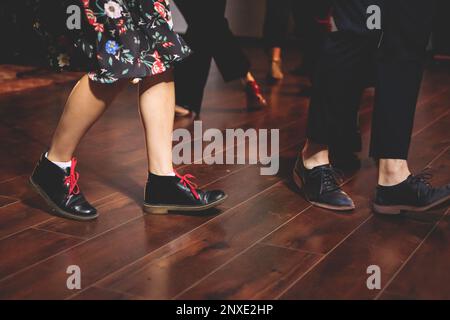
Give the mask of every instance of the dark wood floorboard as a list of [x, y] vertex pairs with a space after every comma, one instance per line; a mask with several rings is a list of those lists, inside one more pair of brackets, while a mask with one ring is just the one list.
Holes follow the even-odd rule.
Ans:
[[[203, 129], [252, 128], [280, 129], [280, 172], [275, 176], [260, 176], [261, 165], [223, 165], [189, 164], [178, 167], [179, 172], [195, 174], [203, 187], [225, 189], [229, 195], [228, 202], [200, 217], [182, 215], [156, 216], [143, 215], [141, 207], [143, 189], [146, 178], [146, 158], [143, 135], [136, 104], [136, 86], [130, 86], [120, 95], [103, 117], [87, 135], [77, 150], [82, 187], [88, 199], [98, 207], [101, 216], [97, 221], [86, 223], [65, 220], [49, 215], [47, 207], [30, 189], [27, 179], [41, 152], [45, 151], [73, 82], [66, 82], [24, 92], [0, 96], [0, 151], [8, 156], [0, 157], [0, 299], [174, 299], [346, 299], [450, 298], [450, 291], [442, 285], [449, 282], [447, 271], [450, 267], [448, 203], [424, 215], [407, 214], [403, 217], [389, 219], [372, 215], [371, 202], [376, 181], [376, 165], [367, 157], [374, 89], [364, 91], [360, 113], [360, 124], [363, 135], [362, 168], [357, 172], [344, 172], [345, 190], [352, 194], [359, 208], [350, 214], [338, 214], [310, 206], [298, 193], [290, 178], [295, 159], [305, 137], [308, 99], [298, 94], [308, 81], [288, 73], [300, 63], [298, 52], [287, 51], [285, 59], [286, 79], [280, 84], [269, 86], [262, 81], [262, 89], [272, 106], [261, 112], [246, 112], [241, 83], [224, 84], [217, 69], [214, 65], [208, 83], [201, 117]], [[425, 73], [416, 114], [410, 166], [416, 172], [429, 165], [436, 184], [447, 183], [450, 172], [450, 109], [449, 71], [430, 68]], [[82, 291], [73, 291], [66, 288], [66, 268], [73, 264], [80, 266], [82, 274]], [[258, 79], [265, 78], [267, 58], [261, 49], [246, 48], [254, 61], [253, 70]], [[380, 265], [382, 272], [382, 290], [368, 291], [366, 268], [371, 264]], [[193, 119], [177, 119], [174, 126], [193, 132]]]
[[[152, 251], [164, 244], [184, 234], [203, 221], [208, 217], [191, 218], [172, 215], [170, 216], [142, 216], [126, 224], [122, 225], [87, 242], [83, 242], [76, 246], [48, 259], [24, 269], [0, 281], [0, 299], [22, 298], [27, 299], [51, 299], [64, 298], [74, 293], [66, 288], [66, 268], [70, 265], [77, 265], [81, 268], [82, 276], [82, 286], [87, 287], [96, 281]], [[141, 210], [139, 206], [135, 205], [135, 211]]]
[[201, 300], [210, 299], [231, 299], [235, 300], [260, 299], [275, 299], [283, 289], [312, 266], [321, 256], [316, 254], [279, 247], [259, 244], [250, 248], [250, 249], [216, 272], [196, 286], [179, 297], [181, 299], [197, 299]]
[[[450, 299], [450, 289], [448, 285], [450, 282], [450, 276], [448, 270], [450, 270], [450, 216], [448, 208], [446, 214], [437, 224], [432, 231], [413, 255], [390, 281], [385, 291], [381, 294], [380, 299], [389, 299], [390, 296], [395, 296], [402, 299]], [[443, 155], [432, 164], [430, 172], [434, 173], [435, 180], [443, 180], [444, 178], [439, 174], [443, 169], [448, 168], [450, 157], [450, 150], [448, 149]]]
[[0, 242], [0, 255], [2, 259], [0, 267], [0, 278], [4, 278], [18, 270], [20, 270], [29, 265], [45, 259], [82, 241], [80, 240], [66, 235], [53, 233], [34, 229], [27, 229]]
[[10, 197], [0, 196], [0, 208], [4, 207], [11, 204], [19, 201], [20, 200]]
[[[367, 184], [367, 177], [362, 174], [349, 182], [347, 188], [353, 194], [355, 193], [361, 196], [354, 198], [359, 208], [356, 214], [344, 215], [335, 214], [316, 208], [310, 208], [292, 220], [298, 222], [292, 227], [288, 228], [292, 222], [287, 222], [288, 233], [284, 227], [274, 232], [275, 235], [280, 235], [294, 240], [279, 243], [275, 242], [274, 244], [282, 246], [289, 246], [291, 241], [297, 245], [293, 248], [304, 250], [308, 252], [327, 253], [329, 249], [335, 246], [360, 224], [364, 222], [371, 217], [371, 209], [368, 194], [369, 190], [366, 186], [365, 193], [360, 193], [363, 189], [361, 185], [356, 188], [360, 194], [353, 192], [352, 184], [358, 180]], [[210, 279], [218, 279], [212, 275], [201, 282], [191, 290], [180, 296], [180, 298], [189, 298], [189, 293], [194, 291], [194, 296], [198, 297], [197, 287], [206, 288], [203, 283], [211, 283]], [[312, 287], [319, 291], [318, 297], [334, 297], [326, 289], [320, 290], [321, 286], [316, 286], [312, 280]], [[224, 276], [221, 268], [217, 273], [222, 275], [222, 282], [230, 281], [234, 274], [229, 273], [228, 276]], [[300, 291], [306, 295], [297, 298], [314, 298], [309, 291], [302, 287]], [[441, 124], [431, 128], [438, 130], [448, 124], [444, 120]], [[315, 280], [327, 278], [327, 276], [321, 276], [321, 272], [317, 271], [317, 275], [318, 279], [313, 279]], [[415, 131], [424, 135], [428, 131], [418, 129]], [[334, 273], [324, 273], [330, 275], [329, 282], [331, 278], [337, 278]], [[356, 296], [364, 297], [361, 292], [357, 292]], [[367, 236], [369, 243], [374, 240]], [[339, 227], [337, 233], [335, 227], [336, 223]], [[364, 173], [368, 173], [374, 170], [366, 170]], [[262, 298], [274, 298], [269, 295]], [[320, 212], [324, 215], [315, 215]], [[330, 282], [333, 286], [336, 282]], [[352, 275], [354, 270], [348, 274]], [[385, 229], [389, 229], [387, 225]], [[313, 235], [310, 230], [313, 230]]]
[[[278, 225], [282, 224], [309, 205], [286, 185], [280, 182], [256, 197], [229, 211], [222, 214], [212, 221], [193, 231], [187, 236], [173, 242], [118, 273], [111, 276], [101, 282], [99, 286], [120, 291], [126, 291], [147, 298], [172, 298], [206, 276], [254, 243]], [[163, 285], [163, 290], [155, 290]], [[187, 274], [186, 270], [191, 270]]]
[[[381, 268], [383, 288], [391, 277], [400, 269], [404, 262], [433, 228], [448, 208], [443, 205], [429, 212], [425, 215], [416, 215], [409, 213], [399, 217], [383, 217], [370, 215], [362, 224], [333, 248], [321, 262], [300, 279], [282, 295], [281, 299], [363, 299], [376, 298], [379, 291], [375, 290], [369, 290], [366, 285], [367, 276], [366, 271], [368, 266], [377, 265]], [[432, 126], [420, 131], [413, 139], [416, 147], [422, 149], [422, 156], [411, 159], [411, 167], [425, 167], [432, 161], [440, 158], [447, 147], [443, 146], [439, 139], [430, 139], [430, 136], [439, 136], [444, 128], [450, 124], [450, 116], [446, 116]], [[371, 199], [371, 188], [367, 186], [367, 180], [371, 174], [375, 180], [375, 170], [368, 169], [348, 183], [348, 188], [354, 194]], [[370, 210], [370, 207], [366, 204], [359, 203], [359, 209]]]

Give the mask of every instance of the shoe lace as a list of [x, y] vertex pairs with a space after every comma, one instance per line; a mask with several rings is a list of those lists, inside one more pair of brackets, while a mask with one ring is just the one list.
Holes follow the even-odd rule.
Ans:
[[79, 175], [79, 173], [75, 170], [77, 163], [77, 159], [72, 157], [70, 171], [69, 175], [65, 177], [64, 183], [68, 186], [69, 190], [69, 195], [77, 195], [80, 193], [80, 189], [78, 185]]
[[340, 183], [342, 183], [343, 179], [343, 173], [340, 171], [330, 166], [331, 167], [323, 167], [319, 169], [321, 170], [315, 170], [312, 172], [312, 176], [321, 176], [322, 180], [322, 192], [326, 193], [327, 192], [331, 192], [340, 189]]
[[198, 194], [196, 189], [199, 187], [196, 184], [190, 180], [195, 178], [196, 177], [190, 174], [182, 175], [175, 171], [176, 176], [180, 179], [180, 181], [184, 186], [189, 188], [194, 196], [197, 200], [201, 198], [200, 197]]
[[429, 168], [425, 168], [423, 171], [416, 175], [412, 176], [411, 181], [413, 183], [418, 183], [423, 184], [428, 187], [432, 187], [430, 181], [433, 176], [429, 171]]

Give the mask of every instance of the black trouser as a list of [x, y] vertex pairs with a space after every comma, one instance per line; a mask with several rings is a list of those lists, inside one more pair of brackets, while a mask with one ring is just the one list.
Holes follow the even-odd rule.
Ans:
[[291, 15], [293, 16], [296, 26], [300, 21], [301, 12], [299, 12], [299, 0], [266, 0], [266, 9], [263, 33], [264, 38], [267, 48], [282, 47], [284, 46], [287, 39]]
[[318, 22], [327, 18], [329, 10], [329, 0], [270, 0], [266, 0], [266, 11], [264, 27], [264, 37], [266, 48], [283, 47], [287, 39], [291, 14], [294, 19], [296, 34], [302, 39], [303, 63], [306, 69], [313, 69], [323, 40], [327, 31], [325, 27]]
[[183, 15], [188, 25], [188, 29], [184, 38], [193, 51], [192, 55], [182, 63], [176, 67], [175, 72], [176, 96], [177, 104], [190, 107], [194, 111], [199, 114], [203, 97], [203, 93], [207, 80], [212, 59], [214, 60], [219, 70], [225, 81], [229, 81], [245, 77], [250, 68], [250, 63], [241, 48], [237, 40], [232, 33], [225, 17], [226, 0], [176, 0], [176, 4]]
[[445, 54], [450, 55], [450, 27], [449, 22], [448, 15], [450, 11], [450, 0], [436, 0], [436, 15], [434, 23], [433, 32], [433, 49], [434, 53], [439, 54]]
[[[307, 136], [314, 142], [327, 145], [351, 145], [353, 128], [349, 128], [350, 119], [355, 118], [367, 75], [374, 64], [376, 75], [376, 91], [373, 115], [370, 154], [373, 158], [406, 159], [408, 155], [416, 104], [422, 76], [426, 48], [432, 27], [433, 1], [423, 0], [393, 0], [379, 1], [382, 17], [382, 31], [367, 31], [364, 19], [354, 19], [349, 13], [355, 13], [355, 8], [360, 7], [363, 0], [337, 0], [334, 5], [336, 24], [340, 31], [329, 34], [323, 49], [315, 76], [309, 114]], [[361, 14], [365, 16], [365, 7]]]

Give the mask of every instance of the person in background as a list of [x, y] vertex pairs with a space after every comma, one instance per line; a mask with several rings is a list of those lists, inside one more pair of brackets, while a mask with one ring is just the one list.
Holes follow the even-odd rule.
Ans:
[[[424, 212], [450, 199], [450, 184], [440, 187], [433, 187], [429, 181], [430, 175], [425, 172], [415, 175], [410, 172], [407, 161], [413, 126], [415, 110], [422, 78], [427, 46], [432, 28], [432, 19], [434, 12], [434, 1], [423, 0], [335, 0], [333, 6], [333, 20], [336, 26], [336, 32], [330, 33], [322, 50], [315, 78], [309, 112], [306, 144], [298, 157], [293, 173], [294, 182], [301, 188], [306, 199], [314, 205], [337, 211], [347, 211], [356, 208], [353, 200], [341, 189], [341, 182], [335, 169], [330, 163], [329, 146], [338, 141], [341, 145], [346, 143], [347, 131], [345, 118], [353, 116], [355, 104], [342, 103], [342, 100], [358, 100], [364, 87], [364, 80], [371, 65], [375, 66], [376, 73], [374, 106], [371, 136], [370, 156], [378, 161], [378, 182], [373, 206], [375, 213], [392, 215], [407, 211]], [[381, 13], [381, 30], [367, 28], [367, 10], [370, 5], [378, 5]], [[347, 72], [342, 72], [343, 65]]]
[[186, 116], [193, 112], [200, 114], [203, 96], [212, 60], [213, 58], [223, 78], [227, 82], [234, 80], [241, 79], [244, 85], [247, 99], [247, 109], [252, 110], [258, 110], [267, 105], [260, 88], [250, 70], [251, 66], [250, 62], [243, 51], [237, 39], [233, 34], [225, 17], [226, 0], [176, 0], [175, 3], [188, 24], [188, 28], [184, 38], [187, 43], [192, 49], [193, 53], [184, 63], [177, 66], [175, 73], [177, 116]]
[[[265, 45], [269, 52], [270, 57], [268, 78], [273, 81], [278, 81], [284, 78], [282, 67], [282, 50], [286, 43], [289, 29], [290, 19], [292, 15], [295, 25], [295, 32], [301, 40], [302, 64], [295, 70], [295, 74], [308, 77], [312, 85], [314, 86], [316, 65], [319, 58], [321, 49], [326, 38], [332, 27], [330, 17], [331, 1], [327, 0], [310, 1], [304, 0], [287, 0], [281, 1], [267, 0], [264, 32]], [[336, 141], [330, 147], [330, 154], [334, 165], [343, 170], [353, 170], [360, 167], [360, 160], [356, 153], [361, 151], [361, 138], [358, 120], [358, 113], [360, 97], [353, 97], [342, 101], [342, 105], [348, 104], [354, 112], [346, 118], [347, 137], [344, 146], [340, 141]], [[311, 87], [302, 87], [301, 96], [311, 96]]]
[[450, 1], [446, 0], [437, 0], [436, 5], [436, 16], [434, 21], [432, 39], [433, 51], [433, 55], [435, 60], [444, 60], [450, 62], [450, 28], [449, 24], [448, 15], [450, 11]]
[[310, 77], [314, 69], [317, 60], [317, 56], [326, 34], [330, 30], [329, 17], [329, 13], [330, 5], [329, 0], [318, 0], [314, 1], [304, 0], [266, 0], [266, 10], [263, 34], [265, 40], [265, 44], [270, 56], [268, 77], [272, 80], [280, 80], [284, 78], [284, 74], [282, 68], [282, 51], [286, 44], [288, 36], [291, 18], [292, 15], [295, 26], [295, 32], [301, 40], [301, 45], [303, 61], [302, 65], [296, 73]]

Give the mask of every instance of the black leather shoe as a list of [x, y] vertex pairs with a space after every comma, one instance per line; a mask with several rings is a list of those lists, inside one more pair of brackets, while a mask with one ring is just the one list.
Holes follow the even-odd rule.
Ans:
[[196, 185], [189, 180], [195, 177], [189, 174], [182, 176], [176, 173], [176, 176], [160, 176], [149, 173], [148, 180], [146, 186], [145, 194], [144, 211], [153, 214], [166, 214], [170, 211], [188, 211], [193, 212], [206, 210], [215, 207], [224, 202], [227, 196], [224, 192], [219, 190], [207, 191], [198, 190]]
[[355, 206], [352, 200], [340, 187], [338, 174], [331, 165], [321, 165], [309, 170], [304, 167], [301, 155], [297, 160], [293, 173], [294, 182], [302, 191], [307, 201], [316, 206], [331, 210], [342, 211], [354, 210]]
[[44, 153], [35, 168], [30, 180], [32, 186], [44, 199], [55, 213], [60, 216], [71, 219], [84, 221], [94, 219], [98, 217], [97, 210], [87, 202], [80, 190], [78, 183], [79, 174], [75, 171], [77, 161], [73, 157], [71, 167], [65, 171], [47, 159]]
[[383, 186], [377, 185], [376, 194], [374, 202], [374, 212], [381, 214], [399, 214], [403, 211], [423, 212], [447, 201], [450, 199], [450, 183], [442, 187], [432, 187], [428, 180], [431, 178], [431, 174], [424, 172], [415, 176], [411, 175], [403, 182], [394, 186]]

